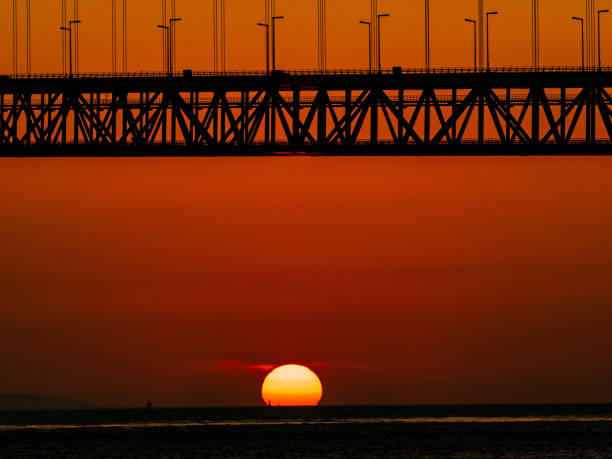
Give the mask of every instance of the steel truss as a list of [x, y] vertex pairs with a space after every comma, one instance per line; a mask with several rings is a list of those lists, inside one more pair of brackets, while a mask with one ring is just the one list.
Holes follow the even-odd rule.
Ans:
[[369, 154], [375, 152], [401, 154], [493, 154], [512, 151], [520, 154], [585, 152], [612, 153], [612, 72], [484, 73], [445, 75], [386, 74], [378, 75], [296, 75], [281, 73], [273, 75], [153, 77], [0, 79], [0, 153], [4, 155], [137, 154], [181, 154], [212, 155], [296, 153], [337, 154]]

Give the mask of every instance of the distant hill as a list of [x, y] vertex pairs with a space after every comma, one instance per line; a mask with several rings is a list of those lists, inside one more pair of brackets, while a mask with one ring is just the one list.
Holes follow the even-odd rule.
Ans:
[[0, 411], [55, 410], [80, 410], [95, 409], [95, 406], [85, 402], [73, 400], [62, 399], [53, 397], [30, 395], [6, 394], [0, 394]]

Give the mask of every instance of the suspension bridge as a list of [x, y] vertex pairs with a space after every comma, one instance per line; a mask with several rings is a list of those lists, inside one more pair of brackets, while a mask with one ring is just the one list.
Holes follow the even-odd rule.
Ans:
[[4, 77], [0, 85], [0, 154], [9, 156], [106, 155], [193, 155], [212, 156], [294, 154], [347, 155], [376, 154], [418, 155], [509, 154], [612, 154], [612, 68], [491, 69], [484, 71], [461, 69], [412, 70], [396, 68], [375, 73], [353, 70], [346, 71], [207, 73], [186, 72], [179, 74], [93, 74], [72, 78], [48, 75], [22, 78]]
[[[226, 70], [226, 1], [213, 0], [214, 72], [175, 71], [172, 21], [177, 21], [175, 0], [162, 0], [162, 26], [165, 30], [162, 51], [163, 73], [128, 73], [127, 44], [127, 2], [121, 2], [121, 72], [118, 63], [117, 0], [112, 1], [113, 68], [111, 73], [87, 74], [78, 71], [78, 0], [74, 3], [72, 20], [68, 21], [67, 0], [62, 0], [62, 27], [71, 32], [64, 44], [77, 47], [62, 54], [63, 70], [61, 74], [32, 74], [30, 67], [29, 37], [27, 72], [0, 76], [0, 156], [129, 156], [180, 155], [222, 156], [249, 155], [387, 155], [612, 154], [612, 68], [594, 65], [596, 56], [593, 33], [595, 13], [593, 0], [587, 0], [587, 61], [583, 67], [541, 67], [539, 63], [539, 0], [532, 0], [532, 68], [490, 68], [484, 65], [482, 25], [483, 1], [479, 0], [479, 19], [475, 23], [475, 68], [431, 68], [428, 25], [425, 29], [426, 63], [423, 69], [400, 68], [374, 69], [380, 53], [372, 44], [380, 37], [378, 3], [373, 0], [370, 25], [370, 64], [367, 70], [328, 70], [327, 65], [326, 0], [317, 0], [318, 70], [231, 72]], [[265, 0], [265, 22], [268, 35], [277, 13], [274, 0]], [[429, 0], [425, 0], [426, 26], [430, 17]], [[28, 25], [31, 12], [26, 2]]]

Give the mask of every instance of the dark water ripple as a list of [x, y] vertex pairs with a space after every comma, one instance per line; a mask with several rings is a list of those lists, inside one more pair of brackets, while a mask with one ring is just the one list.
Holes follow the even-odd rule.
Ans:
[[139, 410], [102, 410], [82, 412], [0, 413], [0, 457], [57, 457], [80, 458], [103, 457], [288, 457], [295, 458], [336, 457], [372, 458], [381, 457], [461, 457], [469, 458], [502, 457], [558, 458], [565, 457], [612, 457], [612, 405], [559, 405], [555, 406], [407, 407], [321, 407], [314, 409], [261, 409], [253, 408], [156, 410], [152, 415]]

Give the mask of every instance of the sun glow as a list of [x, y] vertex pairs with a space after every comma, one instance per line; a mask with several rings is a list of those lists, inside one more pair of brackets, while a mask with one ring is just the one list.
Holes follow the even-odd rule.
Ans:
[[267, 375], [262, 386], [262, 398], [267, 405], [276, 406], [317, 406], [322, 397], [322, 385], [320, 380], [316, 374], [308, 368], [300, 365], [285, 365], [275, 369]]

